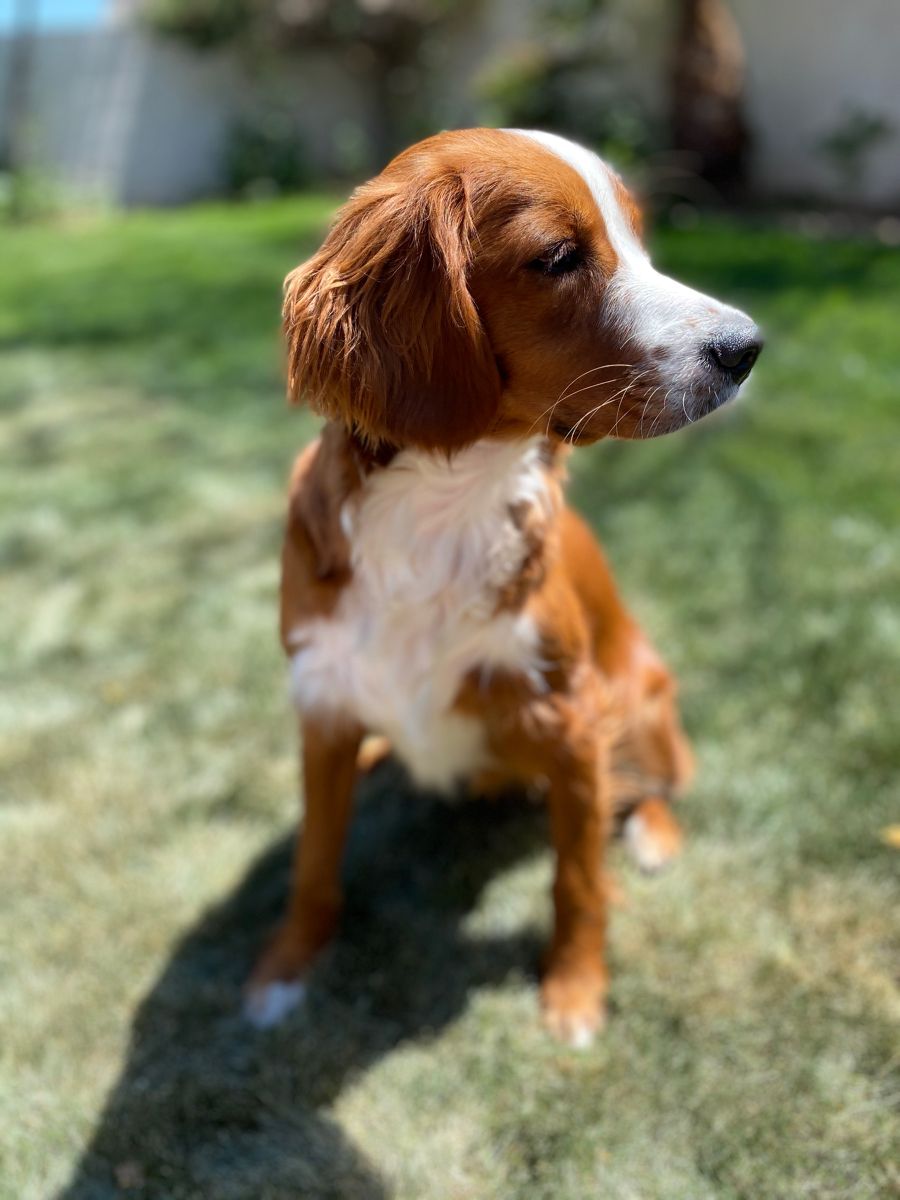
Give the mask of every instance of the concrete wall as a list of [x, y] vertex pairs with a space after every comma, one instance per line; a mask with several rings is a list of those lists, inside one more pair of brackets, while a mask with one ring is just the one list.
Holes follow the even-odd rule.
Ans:
[[900, 205], [900, 0], [769, 0], [730, 0], [743, 38], [747, 61], [747, 114], [755, 135], [754, 176], [761, 189], [778, 193], [805, 191], [841, 198], [841, 180], [817, 146], [856, 109], [879, 115], [891, 122], [893, 134], [873, 148], [865, 175], [855, 181], [852, 199], [885, 205]]
[[[229, 65], [216, 58], [197, 59], [177, 47], [153, 43], [129, 30], [102, 29], [88, 32], [45, 34], [36, 42], [30, 79], [28, 137], [35, 169], [45, 172], [76, 197], [127, 204], [176, 203], [215, 191], [220, 182], [219, 161], [233, 111]], [[0, 96], [4, 93], [10, 43], [0, 41]]]
[[[805, 194], [833, 200], [900, 208], [900, 0], [739, 0], [728, 0], [742, 37], [746, 59], [746, 113], [754, 141], [751, 165], [753, 185], [761, 192], [777, 196]], [[676, 7], [668, 0], [608, 0], [608, 46], [614, 82], [642, 100], [651, 115], [664, 119]], [[529, 36], [533, 0], [494, 0], [472, 22], [468, 36], [448, 53], [448, 93], [452, 99], [446, 124], [459, 124], [472, 120], [471, 88], [493, 53]], [[854, 111], [886, 119], [892, 132], [863, 157], [864, 170], [848, 190], [835, 166], [821, 150], [821, 141], [841, 126]]]
[[[170, 40], [153, 39], [125, 26], [91, 31], [42, 35], [35, 45], [29, 100], [28, 138], [35, 168], [51, 177], [73, 198], [131, 206], [179, 204], [222, 192], [232, 129], [275, 93], [287, 107], [316, 167], [333, 172], [342, 162], [341, 131], [367, 123], [367, 103], [364, 82], [342, 70], [336, 62], [318, 57], [300, 58], [288, 77], [249, 79], [237, 60], [229, 54], [197, 54]], [[0, 124], [5, 120], [3, 106], [9, 58], [9, 40], [0, 39]]]
[[[220, 190], [227, 148], [235, 122], [274, 95], [291, 112], [315, 166], [328, 171], [348, 165], [372, 128], [371, 82], [363, 65], [313, 54], [284, 71], [248, 78], [233, 56], [196, 54], [169, 41], [153, 40], [123, 24], [89, 32], [42, 35], [37, 45], [30, 100], [36, 161], [75, 193], [127, 205], [182, 203]], [[747, 60], [747, 113], [755, 138], [753, 177], [758, 189], [776, 194], [804, 192], [889, 206], [900, 201], [900, 73], [895, 62], [900, 40], [900, 0], [765, 0], [730, 0], [744, 40]], [[495, 54], [529, 38], [533, 0], [485, 0], [433, 47], [432, 73], [440, 125], [469, 124], [479, 113], [474, 98], [481, 75]], [[610, 0], [609, 47], [614, 79], [659, 115], [664, 111], [672, 12], [669, 0]], [[844, 197], [840, 177], [817, 147], [855, 108], [891, 121], [893, 135], [867, 157], [869, 170]], [[2, 124], [9, 43], [0, 38], [0, 120]]]

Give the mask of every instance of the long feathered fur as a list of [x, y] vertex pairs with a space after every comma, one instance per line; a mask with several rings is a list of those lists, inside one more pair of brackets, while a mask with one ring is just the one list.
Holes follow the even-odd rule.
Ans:
[[472, 257], [474, 226], [471, 202], [463, 180], [455, 173], [437, 173], [424, 188], [399, 172], [387, 174], [359, 189], [343, 208], [319, 252], [286, 277], [283, 327], [287, 337], [289, 393], [295, 402], [307, 401], [315, 410], [352, 428], [366, 440], [448, 450], [468, 444], [485, 434], [496, 414], [500, 391], [498, 374], [467, 279]]

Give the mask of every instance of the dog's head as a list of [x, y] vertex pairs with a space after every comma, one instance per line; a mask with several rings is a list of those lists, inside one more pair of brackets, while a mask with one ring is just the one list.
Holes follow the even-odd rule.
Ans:
[[760, 353], [760, 332], [746, 315], [657, 273], [642, 246], [639, 211], [618, 176], [591, 152], [554, 135], [520, 131], [470, 130], [441, 134], [410, 148], [354, 194], [341, 211], [318, 254], [287, 276], [284, 314], [291, 395], [375, 442], [451, 451], [485, 436], [516, 437], [539, 432], [577, 444], [606, 436], [646, 437], [664, 433], [705, 415], [734, 395]]

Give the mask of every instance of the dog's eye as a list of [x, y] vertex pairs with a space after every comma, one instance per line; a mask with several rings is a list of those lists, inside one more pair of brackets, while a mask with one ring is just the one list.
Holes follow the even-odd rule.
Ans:
[[564, 242], [555, 247], [547, 254], [531, 261], [528, 265], [529, 269], [537, 271], [544, 275], [557, 277], [569, 274], [578, 269], [584, 263], [584, 255], [580, 248], [569, 242]]

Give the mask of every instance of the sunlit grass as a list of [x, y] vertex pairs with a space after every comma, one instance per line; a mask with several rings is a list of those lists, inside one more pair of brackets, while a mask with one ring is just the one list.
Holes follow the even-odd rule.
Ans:
[[287, 834], [295, 817], [294, 745], [276, 636], [277, 555], [286, 469], [313, 424], [283, 404], [277, 326], [281, 277], [319, 239], [331, 202], [315, 197], [268, 205], [129, 217], [79, 229], [0, 232], [0, 667], [0, 870], [0, 1198], [79, 1198], [451, 1197], [872, 1200], [898, 1192], [900, 1151], [900, 856], [879, 841], [879, 829], [900, 819], [900, 739], [895, 712], [900, 663], [900, 342], [900, 255], [865, 242], [805, 242], [786, 234], [722, 223], [660, 236], [660, 255], [675, 273], [744, 304], [765, 326], [769, 342], [747, 397], [733, 410], [673, 438], [577, 452], [572, 493], [602, 533], [627, 596], [680, 675], [687, 723], [701, 755], [698, 783], [682, 809], [690, 840], [684, 860], [661, 880], [640, 879], [614, 854], [627, 899], [612, 919], [613, 1013], [606, 1039], [584, 1056], [558, 1050], [538, 1030], [533, 975], [548, 916], [549, 857], [539, 811], [444, 808], [410, 795], [392, 773], [365, 790], [348, 863], [349, 920], [301, 1018], [262, 1038], [236, 1020], [240, 980], [283, 897]]

